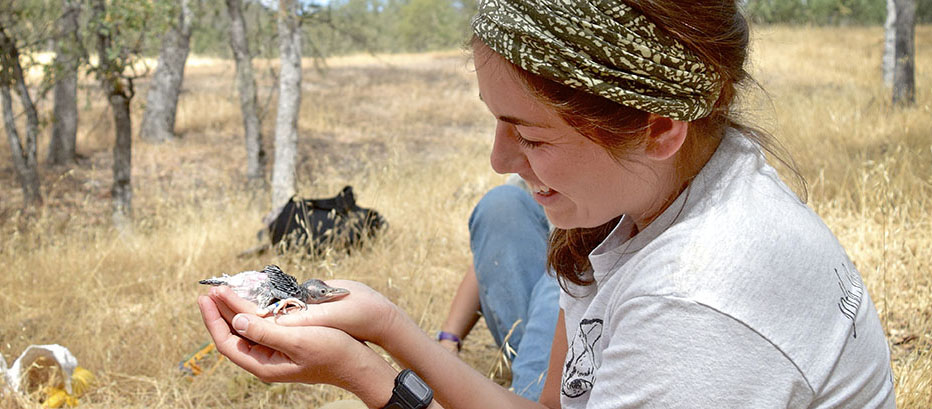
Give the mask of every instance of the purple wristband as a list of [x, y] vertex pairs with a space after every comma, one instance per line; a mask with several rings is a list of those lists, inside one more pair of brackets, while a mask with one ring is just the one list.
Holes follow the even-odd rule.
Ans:
[[446, 340], [455, 342], [457, 346], [457, 350], [461, 350], [462, 346], [462, 342], [460, 338], [454, 334], [447, 332], [443, 331], [439, 331], [437, 335], [437, 341]]

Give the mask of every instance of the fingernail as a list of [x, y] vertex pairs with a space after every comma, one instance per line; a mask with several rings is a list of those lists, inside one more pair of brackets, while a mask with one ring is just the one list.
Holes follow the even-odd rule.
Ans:
[[236, 315], [232, 322], [233, 328], [239, 332], [244, 332], [247, 330], [249, 322], [245, 316], [241, 315]]

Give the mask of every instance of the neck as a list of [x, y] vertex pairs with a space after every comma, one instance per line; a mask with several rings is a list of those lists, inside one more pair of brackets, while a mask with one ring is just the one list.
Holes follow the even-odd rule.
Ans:
[[[696, 136], [688, 139], [690, 143], [684, 143], [682, 147], [677, 153], [667, 164], [665, 168], [659, 172], [657, 193], [655, 197], [659, 198], [641, 218], [635, 217], [634, 222], [638, 231], [642, 231], [668, 208], [685, 190], [711, 158], [715, 152], [721, 141], [721, 137]], [[703, 139], [698, 142], [694, 139]]]
[[304, 285], [299, 285], [299, 293], [297, 298], [301, 299], [303, 301], [308, 301], [310, 298], [310, 293], [306, 286]]

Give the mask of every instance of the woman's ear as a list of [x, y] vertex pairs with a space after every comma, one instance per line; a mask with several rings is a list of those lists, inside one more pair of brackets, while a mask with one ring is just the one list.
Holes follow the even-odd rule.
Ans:
[[649, 120], [649, 133], [645, 150], [649, 158], [660, 161], [668, 159], [676, 154], [684, 144], [687, 134], [689, 123], [651, 114]]

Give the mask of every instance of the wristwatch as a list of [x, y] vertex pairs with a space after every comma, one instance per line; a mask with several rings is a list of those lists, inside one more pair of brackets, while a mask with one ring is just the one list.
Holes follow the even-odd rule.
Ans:
[[410, 369], [404, 369], [399, 373], [395, 379], [392, 395], [388, 403], [383, 409], [422, 409], [427, 408], [432, 401], [433, 397], [433, 391], [423, 380]]

